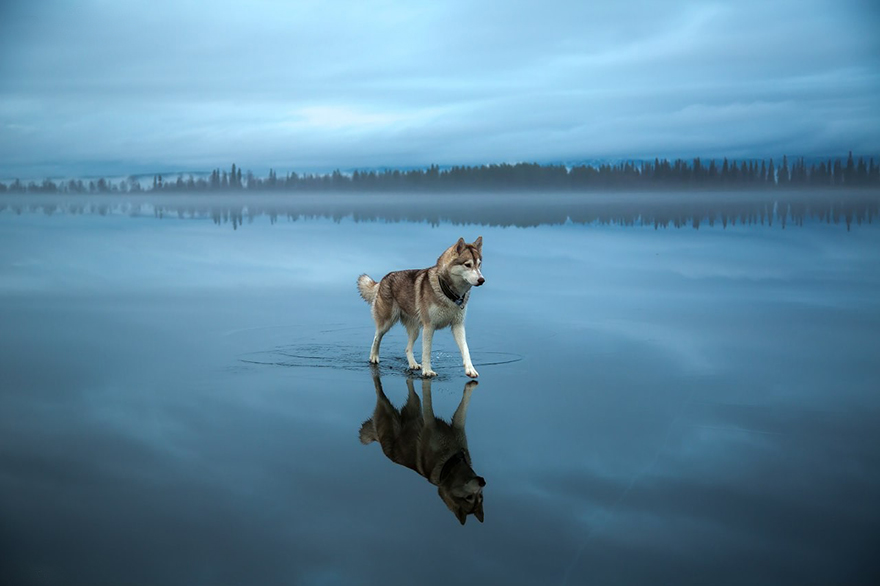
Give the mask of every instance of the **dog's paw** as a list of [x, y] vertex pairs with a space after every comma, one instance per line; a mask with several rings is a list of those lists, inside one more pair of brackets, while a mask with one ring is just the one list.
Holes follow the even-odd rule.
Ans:
[[369, 360], [370, 363], [375, 365], [379, 364], [379, 357], [377, 356], [371, 356]]
[[469, 367], [465, 367], [465, 374], [469, 377], [474, 378], [478, 378], [479, 374], [473, 366]]
[[421, 369], [421, 365], [419, 363], [413, 362], [411, 363], [409, 363], [409, 369], [412, 370], [419, 370]]
[[424, 369], [422, 373], [423, 377], [436, 377], [437, 373], [429, 368], [428, 369]]

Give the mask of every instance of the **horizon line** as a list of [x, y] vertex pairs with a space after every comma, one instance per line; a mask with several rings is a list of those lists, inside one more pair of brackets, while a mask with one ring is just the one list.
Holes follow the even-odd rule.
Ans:
[[[664, 157], [591, 157], [572, 159], [559, 159], [543, 162], [535, 160], [524, 160], [496, 162], [440, 164], [436, 162], [424, 165], [334, 166], [323, 166], [324, 171], [310, 170], [299, 171], [289, 166], [284, 175], [294, 173], [301, 177], [308, 176], [320, 177], [330, 175], [336, 172], [349, 176], [357, 172], [384, 172], [426, 170], [436, 168], [442, 171], [454, 169], [477, 169], [481, 168], [526, 165], [537, 165], [541, 167], [556, 167], [563, 166], [568, 170], [578, 167], [589, 167], [598, 168], [604, 165], [635, 163], [642, 165], [656, 161], [673, 163], [678, 161], [685, 162], [704, 161], [708, 163], [728, 161], [745, 162], [760, 162], [781, 161], [785, 158], [790, 160], [814, 163], [851, 157], [868, 161], [876, 157], [880, 157], [880, 153], [866, 154], [858, 154], [849, 149], [847, 154], [807, 155], [784, 155], [767, 157], [752, 156], [744, 157], [721, 156], [715, 157], [692, 156]], [[194, 176], [209, 175], [215, 171], [228, 171], [233, 166], [245, 173], [253, 173], [257, 178], [267, 177], [270, 172], [278, 173], [282, 166], [263, 165], [259, 168], [265, 169], [265, 174], [259, 175], [232, 162], [228, 167], [217, 166], [207, 169], [152, 170], [148, 171], [97, 173], [64, 173], [21, 175], [6, 175], [0, 178], [0, 182], [84, 179], [132, 179], [151, 178], [157, 176]]]

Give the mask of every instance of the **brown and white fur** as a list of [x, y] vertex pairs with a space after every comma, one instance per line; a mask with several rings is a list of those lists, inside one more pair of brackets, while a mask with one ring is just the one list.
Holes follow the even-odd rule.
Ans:
[[473, 470], [465, 432], [465, 419], [472, 392], [478, 383], [471, 380], [465, 385], [461, 401], [450, 423], [434, 416], [431, 395], [431, 379], [422, 379], [422, 404], [415, 392], [412, 379], [407, 379], [408, 395], [406, 404], [397, 410], [384, 393], [378, 373], [374, 367], [373, 377], [377, 400], [373, 416], [360, 426], [360, 441], [365, 445], [375, 441], [379, 442], [385, 455], [394, 462], [414, 470], [438, 488], [438, 494], [463, 526], [471, 513], [482, 523], [484, 519], [482, 490], [487, 482]]
[[[421, 369], [424, 377], [433, 377], [437, 374], [431, 367], [432, 338], [435, 330], [451, 326], [453, 336], [460, 350], [466, 375], [475, 378], [479, 375], [472, 363], [466, 339], [464, 320], [471, 289], [486, 282], [481, 272], [482, 256], [482, 236], [469, 245], [461, 238], [441, 255], [433, 267], [390, 272], [377, 283], [365, 274], [359, 276], [357, 284], [361, 295], [370, 305], [376, 328], [369, 359], [372, 364], [379, 363], [379, 348], [383, 336], [398, 320], [403, 323], [408, 333], [406, 352], [409, 368], [413, 370]], [[424, 329], [422, 344], [422, 364], [417, 363], [413, 354], [413, 347], [420, 329]], [[458, 305], [448, 294], [458, 299]]]

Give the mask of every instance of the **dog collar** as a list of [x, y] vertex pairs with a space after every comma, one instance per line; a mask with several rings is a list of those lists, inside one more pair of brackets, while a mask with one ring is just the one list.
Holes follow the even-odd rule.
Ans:
[[466, 458], [463, 450], [460, 450], [446, 461], [443, 467], [440, 472], [438, 480], [438, 484], [442, 482], [451, 472], [452, 468], [459, 462], [463, 461], [466, 462]]
[[461, 307], [465, 300], [465, 296], [457, 296], [446, 282], [442, 278], [438, 277], [441, 289], [445, 296], [458, 306]]

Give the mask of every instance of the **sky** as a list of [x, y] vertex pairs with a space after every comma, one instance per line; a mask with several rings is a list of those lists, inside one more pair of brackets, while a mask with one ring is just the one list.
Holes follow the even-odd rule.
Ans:
[[256, 173], [342, 169], [520, 162], [571, 162], [621, 158], [839, 156], [848, 152], [877, 156], [880, 147], [880, 6], [872, 0], [745, 0], [693, 2], [683, 0], [599, 2], [545, 0], [541, 2], [497, 1], [226, 1], [4, 0], [0, 5], [0, 179], [201, 171], [237, 164]]

